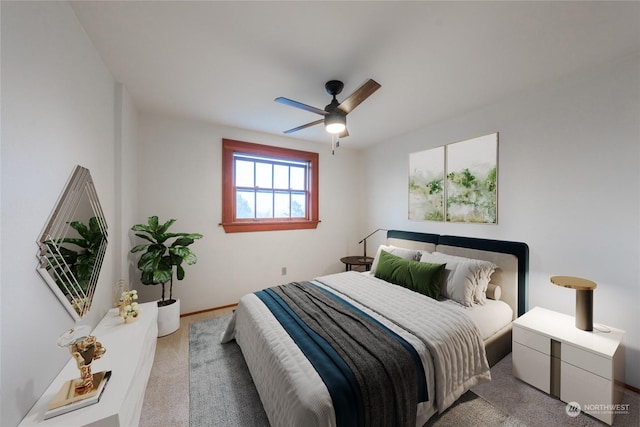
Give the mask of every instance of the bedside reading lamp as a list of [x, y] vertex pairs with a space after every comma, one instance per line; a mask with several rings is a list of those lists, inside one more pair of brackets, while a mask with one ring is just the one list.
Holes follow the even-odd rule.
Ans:
[[367, 245], [366, 240], [374, 234], [379, 231], [389, 231], [386, 229], [379, 228], [374, 231], [361, 240], [358, 244], [364, 243], [364, 255], [361, 261], [365, 262], [368, 258], [367, 255]]
[[595, 282], [582, 278], [567, 276], [554, 276], [549, 279], [553, 284], [564, 287], [571, 288], [576, 290], [576, 311], [575, 315], [577, 328], [586, 331], [593, 331], [593, 290], [598, 286]]

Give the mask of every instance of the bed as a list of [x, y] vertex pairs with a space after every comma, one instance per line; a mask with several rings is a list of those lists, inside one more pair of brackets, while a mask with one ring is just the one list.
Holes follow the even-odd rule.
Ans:
[[[422, 425], [434, 414], [445, 410], [470, 388], [479, 383], [490, 380], [489, 368], [511, 351], [511, 321], [527, 311], [528, 246], [524, 243], [391, 230], [387, 234], [387, 243], [379, 248], [370, 272], [345, 272], [319, 277], [306, 282], [287, 284], [243, 296], [221, 339], [223, 343], [235, 339], [240, 346], [270, 422], [272, 426]], [[438, 289], [414, 288], [412, 282], [426, 282], [426, 276], [438, 281]], [[385, 277], [386, 271], [401, 272], [399, 283], [397, 275]]]

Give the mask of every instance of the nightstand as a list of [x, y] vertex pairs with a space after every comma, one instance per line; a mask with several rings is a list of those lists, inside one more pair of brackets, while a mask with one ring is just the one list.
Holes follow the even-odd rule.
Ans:
[[351, 271], [354, 266], [364, 266], [367, 272], [369, 271], [371, 266], [373, 262], [373, 258], [369, 257], [357, 256], [348, 256], [340, 259], [340, 261], [344, 263], [346, 271]]
[[513, 322], [512, 347], [513, 375], [541, 390], [558, 398], [564, 402], [579, 402], [582, 411], [609, 424], [612, 424], [615, 410], [614, 404], [620, 403], [624, 387], [624, 331], [598, 324], [594, 326], [594, 330], [590, 332], [576, 328], [574, 317], [538, 307], [535, 307]]

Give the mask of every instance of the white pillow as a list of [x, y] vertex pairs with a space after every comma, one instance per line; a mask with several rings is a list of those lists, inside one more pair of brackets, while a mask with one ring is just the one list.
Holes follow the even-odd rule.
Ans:
[[386, 252], [399, 257], [410, 260], [418, 261], [420, 260], [421, 252], [418, 250], [396, 247], [391, 245], [380, 245], [375, 256], [371, 266], [371, 272], [375, 273], [379, 260], [381, 251], [383, 250]]
[[471, 306], [473, 302], [473, 298], [476, 285], [472, 280], [466, 280], [465, 276], [466, 274], [464, 267], [458, 269], [459, 261], [444, 257], [434, 253], [423, 253], [419, 261], [437, 264], [445, 263], [445, 267], [441, 284], [441, 295], [446, 298], [453, 300], [465, 306]]
[[487, 298], [499, 301], [501, 297], [501, 287], [498, 285], [494, 285], [496, 284], [489, 283], [486, 293]]
[[[476, 302], [482, 305], [486, 304], [486, 291], [492, 274], [499, 267], [491, 262], [487, 261], [462, 257], [437, 252], [433, 252], [433, 255], [453, 261], [457, 261], [459, 267], [464, 269], [464, 276], [460, 272], [453, 276], [459, 280], [467, 280], [471, 282], [473, 287], [472, 302]], [[453, 286], [461, 286], [459, 282]]]

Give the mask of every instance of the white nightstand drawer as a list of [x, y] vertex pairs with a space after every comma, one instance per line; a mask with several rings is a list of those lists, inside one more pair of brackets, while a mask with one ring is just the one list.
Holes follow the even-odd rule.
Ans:
[[598, 375], [606, 379], [613, 380], [612, 363], [611, 359], [606, 358], [585, 350], [570, 345], [562, 344], [561, 357], [562, 361]]
[[550, 355], [550, 342], [551, 340], [547, 337], [541, 334], [529, 331], [518, 326], [514, 325], [512, 332], [512, 337], [513, 341], [519, 343], [548, 355]]
[[515, 377], [520, 379], [547, 393], [550, 393], [550, 373], [551, 359], [548, 355], [520, 344], [514, 341], [512, 344], [512, 372]]
[[561, 368], [561, 388], [560, 399], [565, 402], [578, 402], [581, 406], [582, 410], [603, 421], [609, 424], [613, 423], [613, 414], [608, 411], [589, 411], [588, 408], [602, 408], [597, 405], [610, 405], [616, 402], [612, 402], [613, 386], [613, 382], [562, 361]]
[[575, 401], [582, 406], [582, 410], [611, 425], [614, 413], [606, 408], [621, 401], [624, 381], [624, 331], [619, 329], [602, 325], [607, 332], [596, 330], [589, 332], [576, 328], [574, 317], [559, 313], [539, 307], [535, 307], [514, 321], [512, 337], [513, 367], [513, 375], [543, 391], [550, 393], [567, 403]]

